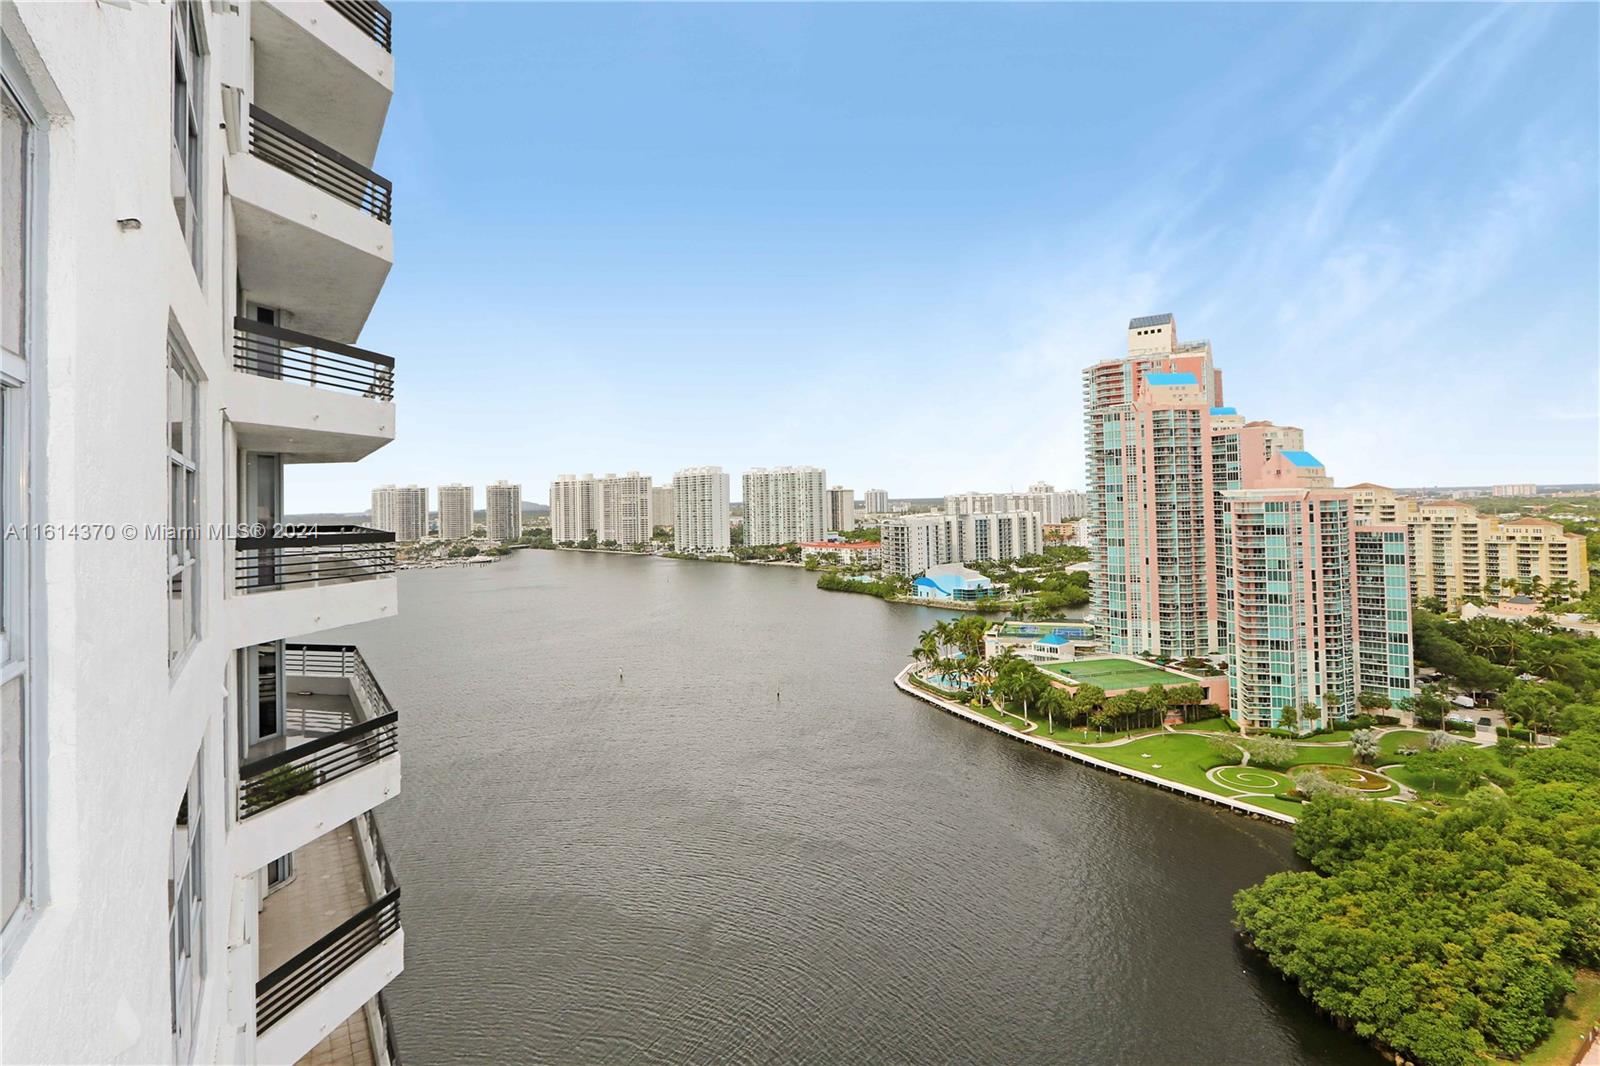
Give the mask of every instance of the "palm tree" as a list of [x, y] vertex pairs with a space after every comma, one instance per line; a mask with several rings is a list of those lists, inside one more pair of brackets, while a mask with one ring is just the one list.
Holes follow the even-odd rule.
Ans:
[[1054, 715], [1057, 710], [1066, 710], [1071, 703], [1071, 699], [1064, 690], [1053, 684], [1047, 684], [1046, 688], [1039, 695], [1038, 704], [1047, 714], [1048, 735], [1053, 736], [1055, 732], [1053, 722]]

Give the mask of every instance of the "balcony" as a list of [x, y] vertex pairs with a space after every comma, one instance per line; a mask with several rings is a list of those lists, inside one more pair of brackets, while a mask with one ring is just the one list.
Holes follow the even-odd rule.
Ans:
[[394, 533], [357, 526], [302, 526], [286, 528], [263, 537], [237, 537], [232, 543], [233, 595], [227, 599], [230, 641], [235, 648], [270, 642], [290, 633], [305, 633], [394, 616], [397, 610]]
[[234, 319], [233, 373], [224, 384], [224, 404], [243, 448], [281, 454], [292, 462], [354, 462], [392, 441], [395, 435], [394, 360], [387, 355], [245, 318]]
[[333, 827], [364, 814], [399, 792], [401, 775], [397, 715], [357, 649], [348, 645], [288, 644], [284, 646], [285, 733], [247, 749], [239, 770], [236, 868], [251, 872], [327, 833]]
[[397, 1063], [392, 1032], [380, 992], [403, 969], [403, 935], [399, 912], [400, 893], [375, 820], [365, 813], [294, 850], [292, 878], [265, 898], [259, 917], [258, 966], [255, 1000], [258, 1060], [265, 1063], [357, 1064]]
[[369, 167], [376, 153], [393, 93], [392, 21], [389, 11], [378, 4], [332, 0], [327, 3], [302, 0], [274, 0], [250, 5], [254, 102]]
[[240, 284], [249, 297], [261, 305], [296, 309], [296, 326], [310, 335], [348, 344], [357, 338], [393, 262], [392, 185], [360, 162], [253, 103], [248, 110], [248, 138], [229, 159], [228, 174], [238, 236]]

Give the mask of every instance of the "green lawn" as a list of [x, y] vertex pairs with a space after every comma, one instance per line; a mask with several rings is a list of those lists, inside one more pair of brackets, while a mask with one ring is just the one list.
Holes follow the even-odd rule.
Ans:
[[1112, 748], [1091, 748], [1073, 745], [1076, 750], [1111, 763], [1142, 771], [1219, 795], [1227, 794], [1206, 779], [1204, 771], [1229, 762], [1226, 758], [1213, 750], [1204, 736], [1161, 734]]
[[1569, 1066], [1575, 1059], [1585, 1033], [1590, 1025], [1600, 1022], [1600, 973], [1593, 971], [1578, 971], [1575, 975], [1575, 990], [1567, 999], [1555, 1020], [1552, 1033], [1517, 1061], [1523, 1066]]
[[1426, 797], [1457, 798], [1464, 796], [1467, 790], [1459, 785], [1452, 787], [1435, 787], [1425, 775], [1414, 772], [1402, 765], [1384, 771], [1387, 776], [1411, 788]]
[[1152, 665], [1121, 659], [1082, 659], [1064, 663], [1053, 663], [1039, 667], [1044, 671], [1055, 674], [1073, 682], [1092, 684], [1109, 691], [1133, 688], [1145, 689], [1153, 685], [1174, 686], [1191, 683], [1188, 678]]
[[1234, 732], [1230, 727], [1226, 718], [1218, 717], [1179, 724], [1173, 728], [1183, 731], [1229, 733]]
[[1427, 732], [1419, 730], [1398, 730], [1382, 735], [1379, 739], [1379, 747], [1381, 755], [1387, 757], [1396, 757], [1400, 747], [1414, 747], [1420, 749], [1426, 746]]

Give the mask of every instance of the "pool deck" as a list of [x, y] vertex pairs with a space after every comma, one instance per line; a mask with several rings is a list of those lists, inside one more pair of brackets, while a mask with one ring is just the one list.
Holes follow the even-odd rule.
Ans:
[[1210, 793], [1151, 774], [1118, 765], [1066, 747], [1045, 739], [1032, 736], [981, 715], [960, 704], [944, 699], [914, 685], [909, 678], [917, 667], [910, 663], [895, 676], [894, 683], [901, 691], [939, 709], [1015, 740], [1092, 767], [1214, 805], [1232, 809], [1236, 813], [1292, 826], [1297, 821], [1295, 817], [1259, 807], [1243, 801]]

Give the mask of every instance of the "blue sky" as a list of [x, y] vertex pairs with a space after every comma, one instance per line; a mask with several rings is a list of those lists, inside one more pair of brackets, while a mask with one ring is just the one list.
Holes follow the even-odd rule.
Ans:
[[397, 357], [398, 441], [356, 465], [296, 468], [288, 485], [291, 511], [361, 510], [376, 483], [471, 483], [515, 479], [539, 502], [555, 474], [721, 466], [821, 464], [833, 482], [904, 496], [1082, 481], [1079, 369], [1120, 352], [1129, 316], [1173, 311], [1182, 337], [1210, 337], [1231, 403], [1247, 417], [1298, 425], [1339, 483], [1452, 484], [1597, 481], [1600, 344], [1600, 11], [1595, 6], [1383, 5], [572, 5], [400, 3], [395, 10], [397, 88], [376, 168], [394, 181], [397, 262], [361, 342]]

